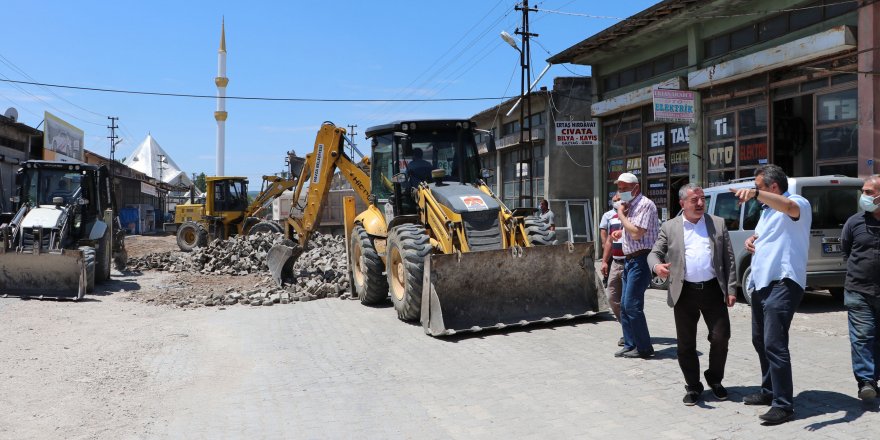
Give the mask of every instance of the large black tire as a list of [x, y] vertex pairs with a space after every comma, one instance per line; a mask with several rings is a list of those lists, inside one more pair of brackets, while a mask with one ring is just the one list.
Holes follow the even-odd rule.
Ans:
[[[95, 287], [96, 269], [96, 253], [93, 247], [84, 246], [79, 248], [83, 253], [85, 266], [86, 270], [86, 293], [92, 293]], [[78, 295], [76, 299], [78, 300], [82, 299], [82, 295]]]
[[404, 321], [411, 321], [419, 319], [421, 302], [425, 259], [431, 252], [430, 240], [422, 225], [412, 224], [405, 224], [394, 228], [388, 236], [388, 249], [386, 258], [387, 266], [387, 277], [390, 296], [400, 319]]
[[373, 305], [384, 301], [388, 294], [388, 287], [387, 280], [384, 274], [384, 264], [376, 251], [372, 240], [362, 226], [358, 225], [353, 228], [351, 236], [349, 266], [352, 272], [351, 282], [361, 303], [365, 305]]
[[246, 235], [253, 235], [259, 233], [282, 233], [283, 231], [280, 226], [276, 222], [272, 221], [262, 221], [252, 226], [248, 231]]
[[177, 235], [177, 243], [180, 249], [185, 252], [191, 252], [196, 247], [202, 247], [207, 245], [207, 232], [198, 224], [194, 222], [185, 222], [178, 228]]
[[550, 245], [555, 243], [556, 239], [556, 232], [549, 229], [551, 228], [543, 221], [539, 218], [534, 216], [529, 216], [524, 219], [524, 223], [527, 235], [532, 245]]
[[95, 281], [99, 283], [110, 279], [111, 274], [112, 254], [111, 232], [109, 226], [104, 235], [97, 244], [96, 255], [96, 260]]

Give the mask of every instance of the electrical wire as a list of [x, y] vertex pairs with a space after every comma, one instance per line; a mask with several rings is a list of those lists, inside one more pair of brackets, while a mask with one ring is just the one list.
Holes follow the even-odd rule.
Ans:
[[[468, 97], [446, 98], [412, 99], [368, 98], [359, 99], [347, 98], [305, 98], [271, 97], [227, 96], [225, 99], [234, 100], [290, 102], [443, 102], [495, 100], [509, 97]], [[0, 82], [40, 86], [98, 92], [173, 97], [208, 99], [217, 99], [216, 95], [209, 95], [186, 93], [177, 93], [115, 89], [35, 82], [29, 81], [14, 80], [6, 78], [0, 78]]]
[[[75, 107], [99, 117], [104, 117], [105, 115], [90, 110], [70, 101], [64, 97], [56, 93], [50, 88], [42, 87], [47, 91], [65, 102]], [[33, 81], [37, 81], [36, 79], [28, 74], [22, 69], [13, 63], [12, 61], [0, 54], [0, 62], [1, 62], [16, 71], [22, 75], [26, 78]]]

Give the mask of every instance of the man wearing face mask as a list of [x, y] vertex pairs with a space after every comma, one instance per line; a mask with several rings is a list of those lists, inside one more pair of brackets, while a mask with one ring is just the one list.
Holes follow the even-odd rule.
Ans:
[[865, 400], [872, 400], [878, 396], [878, 369], [876, 363], [880, 354], [880, 335], [877, 330], [880, 326], [880, 259], [876, 258], [880, 250], [880, 210], [877, 205], [880, 201], [880, 176], [875, 175], [867, 178], [863, 186], [859, 204], [865, 212], [855, 214], [848, 219], [843, 228], [841, 238], [841, 245], [847, 268], [845, 283], [844, 303], [847, 309], [851, 347], [852, 366], [858, 389], [858, 398]]
[[650, 286], [651, 272], [646, 258], [658, 236], [659, 221], [655, 204], [640, 192], [639, 179], [632, 173], [622, 173], [615, 182], [622, 204], [616, 209], [622, 228], [611, 235], [615, 240], [623, 236], [622, 245], [624, 264], [620, 319], [623, 330], [624, 342], [623, 348], [615, 353], [615, 357], [634, 358], [648, 358], [654, 355], [644, 311], [644, 298], [646, 289]]

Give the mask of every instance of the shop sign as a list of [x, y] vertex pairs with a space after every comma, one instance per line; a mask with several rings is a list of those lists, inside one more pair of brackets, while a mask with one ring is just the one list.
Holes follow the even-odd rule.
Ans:
[[652, 200], [658, 208], [667, 207], [668, 191], [667, 184], [665, 179], [660, 180], [649, 180], [647, 194], [648, 198]]
[[670, 168], [670, 172], [673, 174], [685, 174], [689, 172], [689, 162], [688, 164], [689, 150], [684, 150], [682, 151], [678, 151], [670, 152], [669, 156]]
[[608, 180], [615, 181], [619, 176], [619, 175], [623, 173], [624, 169], [624, 159], [615, 159], [608, 162]]
[[661, 148], [665, 146], [665, 130], [653, 132], [649, 133], [650, 148], [652, 149]]
[[556, 121], [555, 127], [556, 145], [565, 146], [599, 146], [598, 124], [597, 121]]
[[141, 192], [144, 194], [156, 197], [158, 195], [157, 191], [155, 187], [145, 182], [140, 182], [141, 186]]
[[675, 126], [670, 128], [669, 133], [671, 144], [670, 142], [670, 147], [674, 147], [685, 146], [689, 144], [689, 130], [688, 126]]
[[712, 169], [728, 168], [734, 166], [734, 156], [735, 150], [732, 144], [713, 146], [709, 148], [709, 168]]
[[740, 165], [762, 165], [768, 163], [768, 148], [766, 139], [762, 138], [751, 141], [741, 141], [739, 148], [739, 155]]
[[667, 171], [666, 166], [666, 158], [665, 154], [656, 155], [648, 156], [648, 174], [655, 174], [664, 173]]
[[636, 157], [632, 158], [628, 158], [626, 167], [627, 171], [631, 173], [636, 175], [640, 175], [642, 167], [641, 162], [641, 157]]
[[674, 121], [694, 122], [695, 116], [694, 104], [695, 98], [695, 92], [691, 91], [660, 89], [655, 89], [653, 92], [654, 121]]

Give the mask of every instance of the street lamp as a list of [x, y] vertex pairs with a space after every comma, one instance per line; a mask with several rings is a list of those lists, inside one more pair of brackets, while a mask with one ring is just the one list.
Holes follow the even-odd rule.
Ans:
[[505, 31], [501, 31], [500, 35], [502, 39], [506, 42], [512, 47], [518, 51], [522, 52], [521, 51], [514, 37], [513, 37], [508, 33]]

